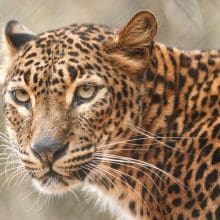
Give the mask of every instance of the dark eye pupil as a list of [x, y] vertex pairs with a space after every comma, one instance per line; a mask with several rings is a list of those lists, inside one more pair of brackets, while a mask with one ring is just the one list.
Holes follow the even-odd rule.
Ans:
[[92, 88], [88, 86], [84, 86], [83, 89], [84, 91], [88, 91]]
[[26, 91], [22, 90], [20, 91], [22, 95], [27, 95]]

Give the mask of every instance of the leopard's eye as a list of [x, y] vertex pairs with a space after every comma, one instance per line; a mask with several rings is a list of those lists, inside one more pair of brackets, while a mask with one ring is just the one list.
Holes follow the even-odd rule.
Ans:
[[12, 94], [14, 101], [20, 104], [26, 104], [30, 102], [30, 97], [28, 93], [23, 89], [15, 89], [17, 90], [13, 90], [12, 93]]
[[76, 97], [84, 100], [88, 100], [92, 99], [95, 95], [97, 90], [97, 87], [94, 85], [88, 84], [83, 85], [79, 86], [76, 90]]

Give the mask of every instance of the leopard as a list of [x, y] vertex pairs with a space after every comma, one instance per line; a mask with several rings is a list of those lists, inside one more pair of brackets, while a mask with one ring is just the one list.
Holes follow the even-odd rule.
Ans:
[[167, 46], [155, 40], [157, 29], [157, 19], [152, 11], [138, 11], [125, 26], [118, 28], [112, 28], [104, 25], [90, 24], [74, 24], [36, 34], [16, 20], [11, 20], [6, 24], [3, 39], [4, 62], [1, 69], [3, 108], [8, 134], [13, 148], [26, 173], [30, 176], [33, 185], [39, 192], [52, 196], [75, 191], [78, 187], [90, 197], [96, 195], [101, 205], [109, 208], [115, 219], [138, 220], [186, 220], [193, 219], [220, 220], [220, 50], [185, 50]]

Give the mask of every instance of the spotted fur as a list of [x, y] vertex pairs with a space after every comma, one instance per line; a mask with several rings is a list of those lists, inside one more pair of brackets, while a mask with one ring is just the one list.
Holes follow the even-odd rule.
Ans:
[[[157, 27], [156, 19], [152, 13], [144, 11], [138, 13], [122, 30], [116, 33], [107, 27], [98, 25], [72, 25], [35, 35], [16, 21], [11, 21], [6, 25], [5, 44], [8, 60], [5, 66], [5, 76], [3, 92], [4, 98], [4, 108], [9, 134], [17, 143], [21, 160], [38, 189], [46, 193], [61, 193], [72, 189], [77, 185], [84, 184], [84, 189], [97, 192], [100, 198], [105, 199], [108, 204], [115, 204], [119, 213], [127, 219], [138, 220], [185, 219], [220, 219], [220, 60], [220, 51], [185, 51], [167, 47], [153, 40]], [[76, 96], [77, 87], [87, 84], [95, 85], [96, 91], [90, 100], [83, 100]], [[16, 89], [25, 89], [31, 100], [26, 103], [18, 103], [13, 96]]]

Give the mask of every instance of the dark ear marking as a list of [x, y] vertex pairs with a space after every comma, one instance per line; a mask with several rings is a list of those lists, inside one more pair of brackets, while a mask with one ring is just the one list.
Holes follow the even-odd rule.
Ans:
[[17, 21], [15, 20], [10, 20], [6, 25], [5, 29], [5, 33], [6, 39], [8, 43], [11, 48], [12, 49], [17, 50], [23, 45], [27, 42], [32, 40], [35, 36], [31, 31]]

